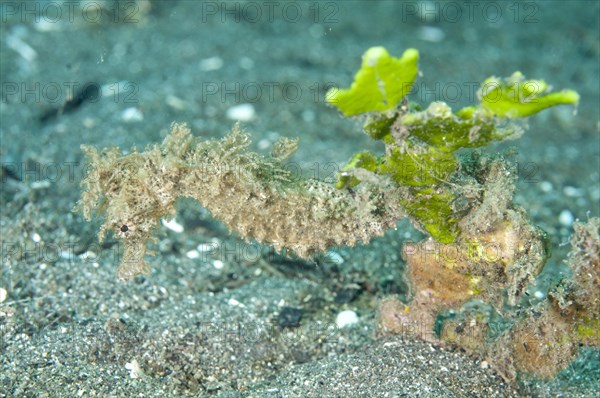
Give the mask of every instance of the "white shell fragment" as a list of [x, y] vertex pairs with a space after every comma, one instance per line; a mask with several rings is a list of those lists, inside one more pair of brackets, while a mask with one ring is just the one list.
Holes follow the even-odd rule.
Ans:
[[139, 378], [142, 374], [142, 370], [138, 363], [136, 359], [132, 360], [134, 361], [125, 364], [125, 368], [130, 371], [130, 377], [134, 379], [135, 379]]
[[351, 310], [346, 310], [339, 313], [336, 318], [336, 324], [338, 328], [342, 328], [353, 325], [358, 323], [358, 318], [357, 313]]

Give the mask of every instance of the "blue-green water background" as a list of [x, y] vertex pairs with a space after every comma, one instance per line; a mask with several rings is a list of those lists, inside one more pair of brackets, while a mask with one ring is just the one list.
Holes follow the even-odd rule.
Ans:
[[[421, 77], [411, 98], [421, 104], [443, 99], [455, 109], [474, 103], [477, 84], [490, 75], [507, 76], [518, 70], [530, 78], [543, 78], [556, 89], [569, 88], [579, 91], [582, 100], [575, 115], [571, 107], [560, 107], [532, 117], [526, 134], [517, 141], [492, 147], [496, 152], [514, 146], [520, 173], [516, 200], [551, 237], [554, 253], [549, 266], [558, 266], [564, 258], [570, 233], [569, 215], [583, 220], [600, 214], [600, 188], [599, 3], [595, 1], [532, 1], [428, 2], [412, 1], [230, 2], [190, 1], [104, 2], [98, 17], [85, 1], [71, 6], [50, 2], [2, 2], [1, 14], [0, 71], [3, 97], [0, 106], [0, 161], [13, 166], [39, 162], [42, 171], [29, 177], [51, 183], [42, 195], [54, 205], [46, 209], [57, 230], [64, 228], [75, 234], [93, 234], [92, 228], [78, 233], [81, 220], [67, 212], [79, 197], [79, 183], [83, 170], [81, 144], [142, 148], [164, 138], [172, 121], [189, 123], [195, 135], [220, 138], [232, 125], [226, 110], [242, 103], [252, 103], [256, 116], [243, 124], [253, 137], [256, 149], [267, 149], [277, 136], [300, 137], [302, 144], [292, 160], [307, 174], [330, 180], [334, 176], [332, 164], [343, 164], [353, 153], [365, 149], [382, 150], [359, 131], [360, 122], [344, 119], [323, 100], [328, 86], [347, 86], [359, 65], [361, 55], [369, 46], [382, 45], [395, 55], [410, 47], [419, 48]], [[51, 109], [60, 108], [73, 92], [69, 88], [91, 83], [103, 87], [104, 96], [87, 102], [75, 110], [42, 122], [39, 118]], [[58, 165], [63, 175], [54, 179], [53, 170], [43, 165]], [[141, 120], [126, 117], [133, 107]], [[72, 164], [74, 178], [65, 176]], [[10, 214], [4, 213], [6, 223], [11, 224]]]
[[[197, 134], [220, 137], [233, 123], [225, 117], [227, 109], [239, 103], [252, 102], [257, 117], [244, 125], [258, 141], [277, 135], [301, 137], [302, 144], [295, 160], [308, 163], [328, 161], [345, 162], [355, 151], [375, 145], [360, 133], [359, 124], [339, 118], [337, 111], [324, 103], [326, 87], [348, 85], [365, 49], [374, 45], [383, 45], [394, 55], [409, 47], [419, 48], [421, 77], [411, 99], [423, 103], [443, 99], [456, 109], [474, 102], [478, 83], [490, 75], [507, 76], [518, 69], [528, 77], [546, 79], [554, 88], [575, 88], [582, 96], [576, 118], [570, 108], [555, 109], [532, 118], [528, 134], [512, 144], [520, 151], [516, 161], [522, 166], [522, 182], [537, 198], [527, 209], [544, 224], [553, 224], [560, 198], [539, 191], [539, 181], [549, 181], [558, 192], [566, 185], [582, 190], [567, 208], [578, 218], [585, 219], [588, 211], [598, 216], [598, 1], [492, 2], [404, 2], [400, 1], [294, 2], [290, 3], [165, 1], [151, 2], [147, 11], [142, 3], [108, 3], [105, 13], [85, 15], [80, 8], [60, 9], [61, 17], [45, 2], [34, 2], [40, 15], [25, 8], [3, 9], [2, 78], [4, 85], [2, 108], [2, 160], [20, 162], [26, 159], [79, 161], [82, 155], [76, 148], [82, 143], [102, 146], [141, 147], [162, 139], [172, 121], [188, 122]], [[90, 82], [104, 86], [105, 97], [70, 114], [40, 125], [38, 119], [47, 109], [59, 106], [71, 95], [70, 87], [80, 87]], [[16, 37], [32, 47], [38, 55], [30, 63], [7, 45], [8, 38]], [[123, 111], [133, 106], [143, 113], [143, 122], [123, 122]], [[203, 70], [202, 61], [217, 56], [222, 64], [217, 70]], [[444, 36], [433, 43], [424, 30], [431, 29]], [[167, 105], [167, 97], [176, 96], [184, 105], [177, 107]], [[18, 84], [16, 93], [5, 84]], [[559, 225], [547, 225], [552, 233]]]

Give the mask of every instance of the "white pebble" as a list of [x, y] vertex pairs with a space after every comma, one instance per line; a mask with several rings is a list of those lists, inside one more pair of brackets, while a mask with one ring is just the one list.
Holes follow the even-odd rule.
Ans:
[[228, 300], [228, 304], [232, 306], [238, 306], [244, 308], [245, 306], [237, 300], [233, 298], [231, 298]]
[[191, 250], [186, 253], [186, 256], [191, 259], [197, 259], [200, 255], [200, 253], [196, 250]]
[[187, 107], [186, 101], [176, 96], [172, 95], [168, 95], [165, 100], [166, 104], [172, 108], [176, 110], [183, 110]]
[[353, 325], [358, 323], [358, 317], [357, 315], [354, 311], [350, 310], [346, 310], [339, 313], [336, 318], [336, 324], [338, 328], [342, 328]]
[[42, 240], [40, 235], [37, 233], [33, 233], [32, 236], [32, 240], [37, 243], [38, 242], [40, 242]]
[[544, 293], [540, 291], [536, 291], [534, 294], [535, 298], [539, 299], [543, 299], [545, 296], [545, 294]]
[[6, 300], [7, 294], [7, 290], [3, 288], [0, 288], [0, 303], [4, 302]]
[[418, 29], [417, 33], [420, 39], [425, 41], [437, 43], [442, 41], [445, 37], [445, 33], [440, 28], [428, 26], [423, 26]]
[[540, 184], [540, 189], [544, 192], [551, 192], [553, 189], [553, 184], [548, 181], [542, 181]]
[[161, 221], [163, 225], [164, 226], [172, 231], [177, 233], [181, 233], [184, 231], [184, 227], [175, 220], [177, 219], [173, 219], [166, 222], [163, 218]]
[[237, 105], [230, 108], [226, 111], [226, 117], [231, 120], [246, 122], [253, 120], [255, 116], [255, 110], [253, 105], [248, 103]]
[[559, 223], [564, 226], [568, 227], [572, 225], [574, 221], [574, 217], [572, 213], [569, 210], [565, 209], [560, 213], [559, 218]]
[[578, 197], [582, 195], [581, 190], [577, 188], [571, 186], [568, 186], [564, 187], [563, 191], [566, 196], [573, 197]]
[[213, 263], [214, 268], [219, 270], [223, 268], [224, 264], [221, 260], [214, 260]]
[[220, 69], [223, 65], [223, 61], [220, 57], [216, 56], [214, 57], [213, 57], [201, 60], [199, 66], [202, 71], [207, 71], [216, 70]]
[[141, 121], [144, 119], [143, 115], [141, 111], [135, 107], [131, 107], [124, 110], [121, 115], [122, 120], [126, 122], [134, 122]]

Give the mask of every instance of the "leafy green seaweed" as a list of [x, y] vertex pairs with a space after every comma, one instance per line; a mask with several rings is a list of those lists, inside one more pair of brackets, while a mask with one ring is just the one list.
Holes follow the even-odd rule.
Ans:
[[[503, 118], [517, 118], [530, 116], [550, 107], [563, 104], [573, 105], [577, 106], [580, 98], [578, 93], [573, 90], [563, 90], [559, 92], [549, 93], [549, 86], [544, 80], [526, 80], [522, 73], [517, 71], [511, 77], [504, 79], [489, 77], [484, 81], [479, 91], [481, 102], [480, 109], [488, 116], [495, 116]], [[470, 118], [477, 108], [467, 107], [458, 112], [461, 117]]]
[[406, 187], [405, 198], [401, 202], [410, 217], [436, 240], [445, 243], [453, 242], [460, 232], [458, 226], [459, 215], [455, 213], [451, 205], [462, 193], [454, 190], [449, 182], [452, 175], [460, 170], [460, 163], [455, 152], [461, 149], [481, 147], [493, 142], [518, 137], [522, 129], [510, 120], [529, 116], [555, 105], [568, 104], [577, 105], [580, 97], [573, 89], [550, 93], [548, 84], [542, 80], [526, 80], [520, 72], [516, 72], [507, 79], [489, 78], [484, 81], [479, 91], [480, 104], [465, 108], [455, 113], [445, 102], [433, 102], [424, 110], [417, 104], [409, 102], [406, 98], [418, 73], [418, 50], [407, 49], [400, 58], [394, 58], [382, 47], [372, 47], [364, 53], [361, 67], [349, 89], [331, 89], [327, 94], [327, 100], [347, 116], [366, 114], [367, 118], [363, 126], [365, 133], [374, 139], [383, 141], [386, 146], [385, 155], [379, 157], [365, 151], [355, 155], [339, 174], [336, 186], [340, 189], [353, 188], [360, 184], [359, 169], [390, 178], [400, 187]]
[[419, 53], [416, 49], [407, 49], [400, 58], [391, 57], [387, 50], [382, 47], [372, 47], [364, 54], [361, 69], [356, 73], [354, 81], [349, 89], [330, 89], [327, 93], [327, 100], [348, 116], [375, 111], [384, 111], [394, 108], [402, 98], [406, 96], [411, 89], [418, 72], [417, 65]]

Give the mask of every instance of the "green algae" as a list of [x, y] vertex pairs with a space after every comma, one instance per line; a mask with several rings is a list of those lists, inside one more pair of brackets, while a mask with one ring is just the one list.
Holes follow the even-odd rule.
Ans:
[[452, 204], [460, 198], [461, 190], [452, 188], [449, 179], [460, 179], [461, 163], [456, 154], [460, 149], [486, 146], [492, 142], [516, 138], [521, 134], [522, 128], [511, 120], [529, 116], [553, 106], [564, 104], [578, 105], [579, 95], [571, 89], [550, 94], [548, 84], [542, 80], [526, 80], [519, 71], [507, 79], [489, 78], [484, 81], [479, 91], [480, 104], [459, 110], [456, 114], [445, 102], [433, 102], [423, 111], [420, 105], [409, 101], [407, 97], [418, 74], [418, 50], [409, 49], [399, 58], [394, 58], [382, 47], [372, 47], [363, 54], [362, 64], [349, 89], [330, 89], [326, 99], [346, 116], [366, 114], [363, 131], [373, 139], [383, 141], [386, 146], [385, 155], [379, 156], [365, 152], [357, 153], [338, 175], [337, 188], [353, 188], [360, 184], [359, 169], [390, 178], [400, 187], [408, 188], [401, 203], [414, 223], [426, 231], [438, 242], [451, 243], [460, 233], [457, 223], [461, 216], [454, 211]]
[[419, 55], [417, 50], [409, 49], [404, 52], [401, 58], [393, 58], [384, 47], [372, 47], [363, 54], [362, 68], [356, 73], [354, 81], [349, 89], [330, 89], [326, 96], [328, 101], [336, 106], [347, 116], [376, 111], [384, 111], [394, 108], [402, 98], [406, 96], [412, 88], [412, 84], [418, 73], [417, 64]]

